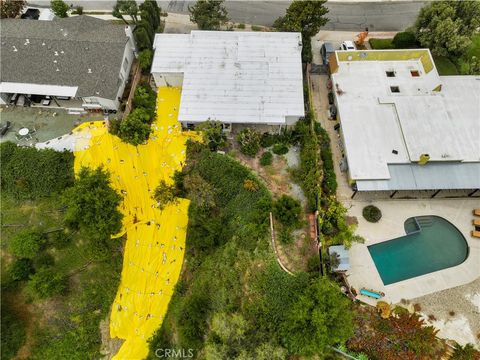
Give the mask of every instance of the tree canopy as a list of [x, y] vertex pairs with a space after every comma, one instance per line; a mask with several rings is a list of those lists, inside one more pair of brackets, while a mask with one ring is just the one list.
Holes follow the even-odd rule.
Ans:
[[177, 202], [176, 195], [176, 190], [174, 185], [168, 185], [163, 179], [156, 188], [154, 194], [154, 198], [157, 203], [157, 207], [162, 211], [166, 206], [170, 204], [174, 204]]
[[219, 121], [208, 120], [198, 125], [197, 129], [202, 131], [203, 140], [206, 145], [213, 151], [215, 151], [225, 146], [226, 144], [226, 137], [223, 132], [222, 123]]
[[229, 20], [227, 11], [224, 5], [224, 0], [198, 0], [194, 6], [190, 6], [188, 7], [190, 14], [190, 19], [192, 22], [197, 24], [200, 30], [220, 30]]
[[50, 268], [42, 268], [31, 276], [27, 284], [26, 291], [32, 298], [44, 299], [53, 296], [62, 294], [66, 291], [67, 287], [66, 279], [62, 275]]
[[61, 18], [69, 17], [68, 16], [68, 11], [70, 8], [68, 4], [61, 0], [51, 0], [50, 5], [53, 13], [57, 16]]
[[281, 31], [301, 32], [303, 37], [309, 38], [317, 34], [321, 27], [325, 25], [329, 20], [324, 15], [328, 14], [328, 9], [324, 6], [326, 0], [317, 1], [315, 0], [294, 0], [287, 9], [285, 16], [278, 18], [273, 25]]
[[424, 47], [428, 47], [435, 55], [444, 56], [457, 56], [463, 54], [470, 45], [472, 36], [477, 33], [480, 26], [480, 2], [476, 1], [436, 1], [426, 4], [420, 11], [415, 24], [415, 32], [418, 42]]
[[122, 20], [128, 25], [128, 21], [123, 17], [127, 15], [131, 17], [135, 24], [136, 23], [138, 22], [138, 8], [137, 4], [135, 0], [117, 0], [117, 1], [113, 8], [112, 13], [113, 16]]
[[122, 215], [117, 208], [121, 202], [122, 198], [110, 185], [109, 175], [107, 171], [100, 167], [94, 170], [87, 168], [82, 168], [80, 171], [73, 187], [64, 191], [63, 200], [67, 208], [65, 215], [66, 222], [73, 228], [78, 228], [86, 233], [93, 239], [108, 239], [110, 235], [120, 232], [122, 224]]
[[136, 146], [141, 144], [148, 140], [149, 136], [151, 132], [151, 117], [146, 109], [142, 108], [137, 108], [132, 111], [120, 124], [119, 131], [119, 137], [126, 142], [130, 143]]
[[323, 354], [328, 346], [344, 342], [353, 335], [353, 313], [350, 308], [351, 304], [349, 300], [342, 294], [336, 285], [324, 278], [314, 280], [291, 306], [287, 309], [282, 327], [282, 331], [284, 343], [288, 350], [295, 354], [306, 356], [310, 356], [316, 354]]
[[27, 4], [27, 0], [4, 0], [0, 2], [0, 18], [14, 18], [18, 16], [20, 14]]

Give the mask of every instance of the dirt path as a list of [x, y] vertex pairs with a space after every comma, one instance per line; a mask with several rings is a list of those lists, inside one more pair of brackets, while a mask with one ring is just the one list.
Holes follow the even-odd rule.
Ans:
[[5, 300], [9, 306], [19, 319], [24, 322], [25, 326], [26, 335], [24, 344], [20, 347], [16, 355], [12, 360], [19, 360], [28, 359], [31, 354], [31, 348], [34, 340], [33, 336], [35, 325], [35, 313], [32, 305], [26, 303], [23, 295], [19, 292], [14, 292], [6, 294], [2, 294], [2, 296], [5, 296]]

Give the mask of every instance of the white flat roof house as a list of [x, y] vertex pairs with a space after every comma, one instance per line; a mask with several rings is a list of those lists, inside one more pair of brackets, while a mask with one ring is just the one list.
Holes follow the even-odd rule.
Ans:
[[0, 104], [5, 103], [11, 94], [21, 94], [50, 96], [79, 99], [84, 109], [97, 109], [118, 110], [119, 100], [123, 93], [134, 57], [135, 44], [130, 26], [115, 25], [110, 22], [83, 15], [61, 19], [57, 18], [50, 21], [19, 19], [0, 19], [0, 28], [1, 50], [0, 57]]
[[344, 149], [347, 160], [350, 179], [359, 191], [390, 190], [406, 190], [480, 189], [480, 76], [439, 76], [428, 49], [411, 50], [343, 51], [337, 51], [333, 56], [330, 66]]
[[157, 86], [178, 86], [182, 88], [179, 116], [179, 120], [185, 125], [203, 122], [208, 119], [222, 121], [223, 123], [242, 124], [291, 125], [304, 115], [302, 66], [301, 59], [301, 37], [300, 33], [211, 31], [193, 31], [189, 34], [156, 34], [154, 46], [155, 52], [151, 71]]

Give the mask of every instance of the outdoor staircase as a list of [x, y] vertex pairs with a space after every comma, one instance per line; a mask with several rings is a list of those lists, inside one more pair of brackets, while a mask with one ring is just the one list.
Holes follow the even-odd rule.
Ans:
[[422, 228], [431, 227], [433, 224], [433, 219], [429, 217], [417, 217], [416, 219], [421, 229]]

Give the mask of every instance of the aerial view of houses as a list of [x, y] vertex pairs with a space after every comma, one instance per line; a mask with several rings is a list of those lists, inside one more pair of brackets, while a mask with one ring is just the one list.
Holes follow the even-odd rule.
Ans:
[[1, 0], [0, 5], [0, 113], [1, 359], [234, 359], [480, 360], [480, 1], [376, 1], [313, 0], [259, 1], [212, 0], [182, 1], [129, 0], [93, 1]]

